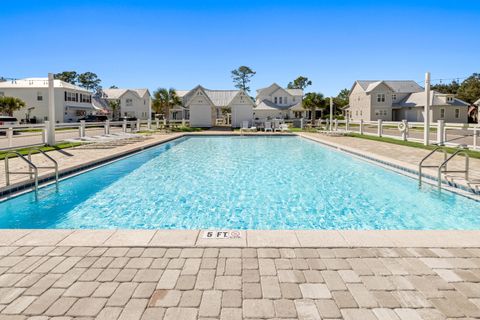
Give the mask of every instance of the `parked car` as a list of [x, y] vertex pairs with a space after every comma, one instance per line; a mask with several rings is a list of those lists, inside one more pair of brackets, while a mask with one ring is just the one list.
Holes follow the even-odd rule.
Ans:
[[[0, 126], [13, 126], [18, 125], [18, 121], [15, 117], [7, 116], [1, 116], [0, 114]], [[0, 135], [6, 135], [6, 129], [0, 129]], [[14, 131], [14, 134], [19, 134], [18, 132]]]
[[109, 119], [107, 118], [109, 117], [102, 115], [88, 115], [83, 118], [79, 119], [78, 122], [82, 121], [89, 122], [104, 122]]
[[1, 116], [0, 114], [0, 126], [11, 126], [18, 125], [18, 121], [15, 117], [9, 116]]

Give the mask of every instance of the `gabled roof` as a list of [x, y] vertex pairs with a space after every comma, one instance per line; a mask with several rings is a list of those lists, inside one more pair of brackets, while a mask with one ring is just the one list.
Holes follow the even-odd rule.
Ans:
[[192, 96], [197, 90], [201, 90], [209, 100], [215, 107], [226, 107], [230, 105], [235, 98], [237, 96], [243, 93], [246, 98], [250, 101], [253, 106], [255, 104], [248, 95], [242, 90], [213, 90], [207, 89], [198, 84], [194, 89], [190, 90], [177, 90], [177, 95], [182, 98], [185, 105], [188, 105], [190, 100]]
[[[28, 78], [13, 80], [4, 81], [0, 82], [0, 88], [48, 88], [48, 77], [39, 78]], [[54, 88], [62, 88], [80, 91], [91, 93], [90, 91], [84, 88], [61, 80], [55, 79], [54, 82]]]
[[292, 106], [279, 106], [270, 101], [266, 99], [264, 99], [253, 109], [256, 110], [287, 110]]
[[351, 91], [357, 83], [367, 94], [372, 91], [381, 84], [384, 84], [390, 88], [393, 92], [398, 93], [410, 93], [419, 92], [424, 90], [419, 84], [412, 80], [358, 80], [352, 85]]
[[105, 95], [106, 98], [111, 99], [119, 99], [125, 94], [128, 92], [132, 92], [133, 94], [138, 96], [140, 98], [144, 97], [145, 94], [149, 93], [148, 89], [131, 89], [118, 88], [114, 89], [104, 89], [102, 90]]
[[[402, 107], [425, 107], [425, 92], [417, 92], [411, 94], [406, 97], [401, 101], [393, 105], [395, 106]], [[448, 103], [439, 98], [446, 95], [439, 93], [435, 91], [431, 91], [430, 98], [430, 106], [451, 106], [466, 107], [470, 105], [466, 102], [456, 98], [453, 99], [453, 102]]]
[[257, 96], [261, 94], [264, 91], [272, 89], [281, 90], [288, 94], [292, 96], [303, 96], [303, 90], [301, 89], [287, 89], [282, 87], [276, 83], [273, 83], [273, 84], [267, 87], [258, 89], [256, 90], [257, 94]]

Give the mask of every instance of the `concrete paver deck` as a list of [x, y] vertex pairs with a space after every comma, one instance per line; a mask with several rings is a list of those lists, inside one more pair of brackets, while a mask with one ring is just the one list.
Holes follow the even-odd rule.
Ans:
[[480, 319], [480, 248], [419, 248], [415, 247], [341, 248], [302, 248], [298, 247], [276, 248], [237, 248], [219, 247], [201, 248], [179, 247], [137, 247], [61, 246], [57, 245], [21, 246], [14, 244], [0, 247], [0, 319], [165, 319], [377, 319]]

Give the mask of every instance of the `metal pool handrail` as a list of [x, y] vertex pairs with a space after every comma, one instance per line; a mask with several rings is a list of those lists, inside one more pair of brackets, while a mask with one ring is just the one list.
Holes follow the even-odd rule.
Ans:
[[[57, 189], [58, 189], [58, 162], [45, 152], [38, 147], [34, 148], [32, 148], [28, 153], [28, 160], [33, 163], [32, 159], [31, 161], [31, 156], [34, 151], [38, 151], [39, 153], [43, 155], [49, 160], [53, 162], [53, 166], [36, 166], [38, 170], [39, 169], [54, 169], [55, 171], [55, 181]], [[29, 171], [31, 172], [32, 168], [30, 166]], [[32, 178], [32, 173], [29, 177]]]
[[[30, 177], [30, 179], [34, 178], [34, 187], [35, 197], [37, 200], [38, 194], [38, 168], [28, 159], [23, 156], [23, 155], [16, 151], [10, 151], [5, 154], [5, 164], [6, 182], [6, 186], [10, 186], [10, 174], [28, 174]], [[11, 155], [15, 155], [19, 158], [21, 159], [28, 164], [29, 168], [29, 172], [15, 171], [10, 171], [9, 168], [9, 158]], [[33, 169], [33, 173], [32, 175], [32, 171]]]
[[[424, 162], [436, 152], [438, 151], [443, 153], [444, 155], [444, 160], [445, 170], [446, 170], [447, 163], [445, 161], [446, 161], [448, 157], [448, 153], [447, 152], [442, 146], [438, 146], [422, 159], [419, 164], [419, 171], [418, 169], [419, 174], [418, 176], [419, 182], [419, 186], [423, 185], [422, 184], [422, 168], [438, 168], [440, 172], [442, 165], [438, 166], [439, 165], [423, 165]], [[441, 180], [439, 180], [440, 186], [441, 184]]]
[[[469, 156], [465, 149], [460, 149], [455, 152], [442, 163], [438, 169], [438, 185], [439, 191], [441, 188], [441, 171], [442, 167], [445, 167], [443, 172], [446, 173], [464, 173], [465, 175], [465, 179], [468, 183], [469, 179]], [[465, 158], [465, 169], [463, 170], [447, 170], [447, 163], [457, 155], [463, 155]]]

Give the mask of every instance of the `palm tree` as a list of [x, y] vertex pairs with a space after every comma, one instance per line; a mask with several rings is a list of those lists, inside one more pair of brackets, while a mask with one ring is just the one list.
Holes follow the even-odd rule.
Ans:
[[25, 102], [22, 100], [18, 98], [14, 97], [1, 96], [0, 99], [0, 113], [5, 113], [9, 115], [10, 116], [12, 116], [14, 111], [16, 111], [26, 106]]
[[110, 100], [109, 102], [108, 100], [108, 105], [112, 112], [112, 119], [116, 119], [117, 112], [120, 106], [120, 101], [118, 100]]
[[308, 93], [304, 96], [302, 104], [304, 109], [308, 110], [311, 112], [311, 116], [312, 124], [315, 119], [315, 112], [318, 108], [322, 110], [326, 108], [326, 101], [322, 93], [317, 93], [311, 92], [313, 93]]
[[156, 114], [164, 113], [166, 120], [169, 116], [170, 109], [182, 103], [181, 99], [177, 95], [175, 89], [172, 88], [168, 89], [164, 88], [160, 88], [153, 92], [152, 107]]

